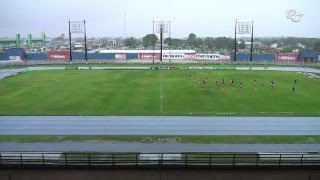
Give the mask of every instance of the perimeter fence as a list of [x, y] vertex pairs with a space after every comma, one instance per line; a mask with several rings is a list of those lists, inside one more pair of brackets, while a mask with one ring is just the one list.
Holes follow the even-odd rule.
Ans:
[[79, 167], [92, 168], [149, 168], [175, 167], [180, 168], [196, 167], [203, 168], [237, 168], [241, 167], [262, 168], [275, 168], [296, 167], [300, 168], [305, 167], [320, 167], [320, 154], [316, 153], [233, 153], [207, 153], [201, 152], [197, 153], [193, 152], [187, 153], [113, 153], [74, 153], [54, 152], [50, 153], [46, 152], [0, 152], [0, 167], [5, 168], [19, 167], [56, 168], [75, 168]]

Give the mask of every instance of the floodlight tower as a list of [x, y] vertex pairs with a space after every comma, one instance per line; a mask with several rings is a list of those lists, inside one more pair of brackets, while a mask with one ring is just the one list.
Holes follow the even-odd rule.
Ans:
[[72, 38], [71, 35], [74, 34], [79, 34], [84, 33], [84, 38], [85, 54], [85, 59], [87, 62], [87, 51], [86, 34], [86, 28], [85, 23], [86, 23], [85, 19], [84, 21], [70, 21], [69, 19], [69, 44], [70, 48], [69, 46], [70, 61], [72, 61], [72, 57], [71, 38]]
[[88, 59], [87, 52], [87, 43], [86, 30], [86, 22], [85, 19], [83, 25], [84, 23], [84, 39], [85, 53], [85, 57], [86, 63]]
[[236, 18], [235, 27], [235, 38], [234, 51], [234, 63], [236, 61], [237, 53], [236, 54], [237, 50], [237, 20]]
[[235, 39], [234, 58], [234, 62], [236, 61], [237, 45], [237, 34], [251, 34], [251, 38], [250, 51], [250, 63], [252, 63], [253, 57], [253, 23], [254, 23], [253, 21], [249, 22], [238, 22], [236, 19], [235, 26]]
[[163, 42], [162, 44], [163, 40], [163, 25], [161, 21], [160, 28], [160, 62], [162, 62], [162, 55], [163, 53], [162, 54], [163, 46]]
[[71, 22], [69, 18], [69, 52], [70, 56], [69, 54], [70, 60], [71, 63], [72, 61], [72, 55], [71, 42], [71, 37], [72, 39], [71, 34]]
[[170, 37], [171, 35], [170, 30], [171, 22], [169, 21], [154, 21], [153, 19], [153, 34], [158, 33], [160, 34], [160, 62], [162, 62], [163, 58], [163, 34], [169, 34], [169, 38], [172, 38]]
[[252, 22], [251, 29], [252, 27], [251, 34], [251, 43], [250, 46], [251, 44], [250, 49], [250, 61], [252, 64], [253, 56], [253, 20]]

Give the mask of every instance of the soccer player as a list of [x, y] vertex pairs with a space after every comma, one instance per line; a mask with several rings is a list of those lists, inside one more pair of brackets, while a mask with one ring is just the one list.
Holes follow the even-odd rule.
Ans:
[[219, 90], [220, 84], [220, 82], [218, 81], [216, 81], [216, 86]]
[[224, 86], [224, 79], [223, 77], [222, 83]]
[[240, 82], [240, 89], [244, 88], [244, 86], [242, 82]]
[[254, 83], [256, 86], [257, 84], [257, 80], [255, 78]]
[[295, 86], [293, 86], [292, 89], [292, 93], [295, 93]]
[[297, 80], [295, 78], [294, 83], [295, 84], [297, 84]]
[[232, 78], [231, 82], [231, 86], [234, 86], [234, 80]]

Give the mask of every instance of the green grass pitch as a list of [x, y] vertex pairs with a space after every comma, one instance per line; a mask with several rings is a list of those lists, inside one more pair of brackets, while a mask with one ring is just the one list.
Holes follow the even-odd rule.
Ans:
[[[23, 73], [0, 81], [0, 115], [166, 115], [241, 116], [320, 116], [320, 80], [312, 79], [300, 74], [293, 72], [264, 71], [206, 70], [52, 70], [50, 71], [36, 71]], [[296, 78], [297, 82], [295, 93], [290, 92]], [[199, 79], [206, 79], [206, 86], [199, 85]], [[272, 88], [270, 84], [272, 80], [276, 82], [276, 87]], [[219, 89], [215, 85], [215, 81], [220, 81], [221, 85]], [[244, 88], [240, 90], [239, 83], [244, 83]], [[233, 88], [230, 84], [231, 78], [235, 83]], [[225, 85], [221, 83], [224, 77]], [[257, 79], [257, 85], [253, 81]]]

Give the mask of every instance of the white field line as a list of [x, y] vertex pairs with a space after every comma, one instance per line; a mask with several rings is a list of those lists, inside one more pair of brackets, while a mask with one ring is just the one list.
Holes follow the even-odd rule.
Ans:
[[163, 87], [162, 76], [162, 72], [161, 70], [161, 75], [160, 90], [160, 110], [162, 114], [163, 111]]
[[300, 113], [304, 113], [302, 112], [256, 112], [259, 113], [263, 114], [268, 113], [278, 113], [289, 114]]
[[8, 97], [12, 97], [17, 95], [25, 91], [26, 90], [21, 90], [11, 95], [7, 96]]
[[51, 77], [50, 79], [54, 80], [56, 82], [60, 82], [55, 78]]
[[[10, 98], [22, 93], [26, 91], [25, 89], [23, 90], [21, 90], [13, 94], [5, 96], [0, 96], [1, 97], [9, 97]], [[33, 86], [30, 87], [32, 88], [37, 87], [35, 85]]]

